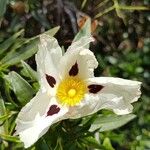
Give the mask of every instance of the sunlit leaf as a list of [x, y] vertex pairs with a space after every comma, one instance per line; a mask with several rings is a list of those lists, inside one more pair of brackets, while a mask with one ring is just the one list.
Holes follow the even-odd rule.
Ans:
[[120, 127], [124, 125], [135, 118], [136, 116], [133, 114], [129, 114], [127, 115], [119, 116], [115, 115], [111, 115], [107, 116], [98, 115], [97, 117], [91, 126], [89, 130], [90, 131], [94, 131], [100, 129], [98, 130], [102, 132], [105, 131], [112, 130]]
[[11, 115], [8, 114], [0, 116], [0, 120], [1, 122], [4, 121], [10, 117], [10, 116]]
[[[4, 115], [6, 118], [6, 114], [5, 116], [6, 113], [6, 110], [4, 102], [1, 96], [1, 93], [0, 96], [0, 124], [3, 124], [4, 119]], [[5, 129], [4, 125], [1, 125], [0, 128], [0, 134], [3, 133], [5, 133]]]
[[[28, 38], [25, 42], [25, 44], [21, 45], [23, 46], [18, 49], [14, 51], [14, 50], [9, 52], [1, 61], [1, 67], [6, 67], [19, 63], [21, 60], [25, 60], [33, 55], [37, 52], [38, 48], [39, 37], [40, 35], [37, 36], [29, 39]], [[44, 33], [52, 36], [54, 36], [54, 35], [59, 29], [59, 27], [55, 27], [55, 28], [49, 30]]]
[[82, 140], [88, 147], [95, 148], [101, 148], [100, 144], [98, 142], [94, 137], [90, 136], [91, 137], [87, 137]]
[[2, 138], [4, 140], [17, 143], [21, 143], [20, 142], [19, 138], [14, 136], [8, 135], [0, 134], [0, 138]]
[[24, 76], [28, 77], [34, 81], [37, 81], [38, 79], [38, 77], [37, 72], [32, 69], [26, 62], [22, 61], [21, 61], [23, 68], [21, 72]]
[[14, 43], [15, 43], [16, 39], [22, 34], [23, 34], [24, 30], [20, 30], [20, 31], [16, 33], [6, 40], [0, 44], [0, 55], [4, 52]]
[[112, 146], [111, 142], [109, 138], [105, 138], [103, 142], [103, 147], [104, 145], [105, 150], [115, 150]]
[[17, 98], [22, 105], [24, 105], [32, 98], [35, 93], [33, 89], [27, 81], [23, 79], [20, 75], [13, 71], [9, 73], [7, 77], [6, 75], [6, 78], [10, 83], [13, 90], [17, 97]]

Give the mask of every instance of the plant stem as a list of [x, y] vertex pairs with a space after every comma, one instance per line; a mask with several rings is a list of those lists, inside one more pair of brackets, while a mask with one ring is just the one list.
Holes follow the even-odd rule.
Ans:
[[99, 13], [94, 17], [95, 19], [98, 18], [111, 11], [116, 8], [115, 7], [114, 5], [110, 7], [102, 12]]

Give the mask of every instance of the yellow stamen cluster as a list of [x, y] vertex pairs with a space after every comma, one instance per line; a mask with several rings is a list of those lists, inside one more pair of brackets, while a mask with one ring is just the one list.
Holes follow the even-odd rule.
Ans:
[[57, 91], [56, 95], [58, 99], [60, 102], [60, 103], [70, 106], [74, 106], [80, 102], [83, 98], [87, 90], [87, 87], [85, 82], [76, 77], [69, 77], [67, 78], [60, 83], [57, 89]]

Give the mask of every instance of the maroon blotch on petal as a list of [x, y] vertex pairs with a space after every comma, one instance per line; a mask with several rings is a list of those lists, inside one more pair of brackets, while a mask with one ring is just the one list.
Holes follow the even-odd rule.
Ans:
[[69, 75], [72, 76], [76, 76], [77, 75], [79, 71], [77, 61], [72, 67], [69, 72]]
[[92, 93], [96, 94], [98, 92], [102, 89], [104, 88], [104, 86], [95, 84], [92, 84], [88, 86], [89, 92]]
[[51, 116], [58, 113], [60, 110], [60, 108], [56, 105], [51, 105], [47, 113], [47, 116]]
[[51, 76], [46, 74], [46, 79], [49, 85], [53, 88], [56, 83], [56, 82], [55, 78]]

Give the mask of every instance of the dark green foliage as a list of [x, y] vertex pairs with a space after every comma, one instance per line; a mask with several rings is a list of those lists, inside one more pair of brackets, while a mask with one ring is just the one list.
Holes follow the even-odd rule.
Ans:
[[68, 47], [76, 34], [75, 41], [84, 35], [89, 35], [91, 29], [90, 18], [81, 31], [77, 23], [85, 14], [89, 14], [93, 23], [94, 18], [98, 18], [98, 26], [94, 32], [92, 31], [95, 41], [91, 44], [90, 48], [94, 53], [99, 63], [99, 67], [95, 71], [95, 76], [110, 76], [126, 78], [127, 79], [138, 80], [142, 82], [142, 96], [139, 101], [134, 104], [134, 114], [123, 116], [117, 116], [109, 111], [103, 110], [95, 114], [81, 119], [71, 120], [65, 120], [54, 124], [46, 134], [35, 144], [28, 150], [91, 150], [95, 149], [106, 150], [143, 150], [150, 149], [150, 99], [150, 74], [149, 70], [150, 66], [150, 28], [149, 0], [134, 0], [130, 1], [124, 0], [99, 0], [95, 1], [85, 0], [80, 1], [72, 0], [59, 0], [55, 1], [51, 0], [24, 0], [21, 2], [17, 0], [0, 0], [0, 150], [10, 149], [15, 150], [20, 150], [24, 149], [22, 144], [17, 137], [13, 136], [15, 127], [15, 119], [22, 106], [26, 104], [35, 94], [39, 90], [38, 77], [36, 71], [36, 67], [34, 55], [37, 51], [38, 35], [44, 32], [53, 36], [55, 33], [60, 45], [64, 45], [64, 49]]

